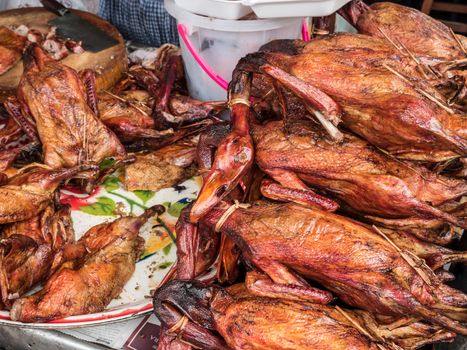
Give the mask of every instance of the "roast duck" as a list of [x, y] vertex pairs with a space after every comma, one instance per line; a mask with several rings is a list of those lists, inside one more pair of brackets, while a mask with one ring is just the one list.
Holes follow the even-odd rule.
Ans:
[[[182, 69], [178, 49], [160, 50], [158, 70], [133, 65], [131, 74], [112, 90], [97, 93], [94, 75], [91, 71], [77, 72], [52, 58], [39, 45], [28, 43], [24, 51], [24, 72], [19, 85], [16, 97], [9, 97], [0, 110], [2, 129], [0, 133], [0, 195], [3, 199], [0, 208], [0, 309], [10, 310], [10, 318], [23, 322], [44, 322], [69, 316], [103, 311], [111, 301], [118, 296], [133, 273], [145, 242], [139, 235], [140, 228], [150, 218], [162, 213], [165, 207], [157, 206], [147, 209], [140, 217], [123, 216], [113, 222], [92, 227], [79, 241], [75, 238], [69, 206], [60, 203], [62, 186], [66, 183], [77, 191], [89, 192], [108, 175], [120, 167], [125, 185], [130, 190], [157, 190], [174, 185], [196, 173], [195, 158], [199, 132], [216, 120], [216, 115], [224, 108], [225, 102], [204, 102], [193, 100], [184, 94]], [[126, 148], [143, 148], [144, 153], [128, 156]], [[43, 287], [34, 294], [29, 293], [37, 286]]]
[[[462, 115], [450, 115], [430, 100], [426, 99], [402, 79], [382, 67], [371, 67], [379, 58], [365, 59], [375, 53], [371, 45], [378, 43], [391, 52], [391, 48], [379, 39], [351, 34], [339, 34], [314, 40], [306, 45], [291, 41], [273, 42], [262, 51], [247, 56], [241, 60], [234, 73], [232, 94], [236, 96], [234, 89], [259, 80], [254, 89], [265, 88], [256, 95], [262, 96], [278, 94], [271, 103], [278, 101], [279, 106], [272, 108], [284, 117], [284, 125], [276, 123], [253, 127], [252, 138], [250, 131], [255, 119], [248, 107], [249, 89], [243, 89], [242, 97], [232, 97], [232, 131], [219, 145], [214, 162], [191, 214], [194, 222], [234, 187], [251, 167], [255, 149], [257, 154], [256, 163], [283, 186], [306, 190], [305, 182], [334, 191], [348, 205], [368, 215], [395, 218], [421, 217], [435, 219], [433, 215], [421, 209], [420, 204], [435, 207], [465, 194], [465, 181], [445, 179], [418, 165], [406, 163], [406, 157], [433, 161], [448, 154], [453, 160], [466, 154], [460, 149], [440, 152], [447, 139], [464, 144], [465, 120]], [[313, 123], [302, 120], [315, 117], [328, 133], [328, 138], [307, 129], [306, 124]], [[311, 72], [322, 64], [316, 60], [329, 55], [329, 69]], [[343, 125], [368, 140], [369, 144], [337, 127], [342, 121]], [[285, 65], [295, 76], [267, 62], [277, 59], [278, 64], [291, 60]], [[338, 68], [344, 70], [346, 78], [338, 80], [330, 76], [336, 74]], [[412, 103], [404, 104], [406, 97], [426, 111], [419, 114]], [[464, 223], [458, 218], [450, 223], [463, 227]], [[353, 56], [367, 51], [364, 55], [351, 62]], [[344, 42], [351, 43], [345, 50], [339, 49]], [[293, 138], [296, 142], [290, 141], [290, 134], [304, 134]], [[280, 48], [288, 53], [266, 51]], [[388, 98], [394, 99], [395, 106], [386, 103]], [[380, 59], [390, 62], [386, 52]], [[363, 42], [370, 42], [370, 48], [362, 47]], [[266, 80], [272, 76], [274, 85]], [[353, 92], [355, 96], [341, 99]], [[446, 115], [445, 124], [439, 116]], [[250, 72], [264, 72], [254, 76]], [[439, 185], [444, 187], [442, 196]], [[329, 73], [328, 80], [322, 77]], [[376, 195], [371, 199], [364, 196]], [[289, 54], [296, 49], [296, 55]], [[342, 53], [342, 60], [336, 59]], [[360, 96], [356, 98], [357, 88]]]
[[10, 69], [21, 59], [23, 50], [25, 46], [26, 42], [26, 38], [17, 34], [13, 31], [6, 27], [0, 25], [0, 76], [6, 72]]
[[[172, 329], [172, 336], [165, 339], [164, 349], [183, 349], [189, 344], [204, 349], [324, 349], [401, 349], [413, 349], [436, 341], [449, 340], [455, 334], [417, 321], [407, 323], [388, 325], [380, 324], [369, 312], [344, 310], [342, 308], [293, 299], [289, 295], [271, 292], [259, 293], [249, 283], [245, 285], [239, 284], [225, 289], [217, 286], [203, 284], [197, 281], [185, 281], [177, 280], [171, 282], [157, 291], [154, 302], [155, 314]], [[253, 273], [246, 280], [251, 280]]]
[[401, 44], [426, 62], [430, 64], [465, 59], [467, 40], [465, 36], [456, 34], [447, 26], [441, 22], [415, 9], [388, 2], [383, 2], [375, 3], [369, 6], [360, 1], [352, 1], [338, 12], [347, 18], [347, 20], [357, 28], [360, 33], [381, 38], [389, 38], [396, 44]]
[[[205, 250], [202, 237], [209, 237], [214, 230], [221, 231], [235, 241], [248, 265], [266, 273], [274, 283], [273, 290], [285, 292], [301, 300], [323, 303], [333, 300], [330, 294], [310, 286], [302, 277], [308, 278], [318, 282], [348, 304], [379, 314], [403, 317], [407, 315], [440, 325], [455, 332], [465, 334], [466, 330], [461, 322], [465, 322], [466, 312], [466, 295], [445, 285], [429, 266], [422, 262], [415, 252], [398, 249], [395, 243], [377, 227], [369, 227], [345, 217], [317, 209], [313, 209], [290, 203], [278, 204], [259, 202], [248, 208], [238, 208], [225, 219], [224, 214], [228, 206], [216, 207], [203, 217], [198, 228], [178, 230], [177, 244], [179, 248], [178, 254], [177, 275], [184, 278], [196, 276], [203, 261], [212, 258]], [[465, 255], [461, 254], [457, 258], [465, 261]], [[443, 247], [439, 250], [435, 255], [442, 254]], [[424, 256], [429, 261], [429, 254]], [[220, 226], [219, 221], [224, 215]], [[191, 236], [188, 240], [185, 235]]]
[[6, 105], [12, 114], [30, 133], [32, 138], [35, 132], [42, 145], [44, 163], [54, 169], [65, 167], [66, 168], [89, 162], [98, 163], [108, 156], [124, 157], [125, 153], [123, 146], [114, 134], [98, 119], [95, 91], [95, 83], [92, 73], [84, 73], [82, 81], [76, 71], [52, 59], [38, 46], [30, 45], [25, 53], [23, 61], [25, 66], [24, 72], [18, 87], [18, 101], [9, 101]]
[[78, 240], [73, 248], [82, 251], [81, 255], [70, 257], [61, 266], [47, 281], [41, 290], [29, 296], [25, 296], [18, 299], [13, 303], [10, 313], [12, 319], [24, 322], [41, 322], [69, 316], [103, 311], [108, 304], [121, 293], [123, 287], [133, 274], [136, 262], [140, 256], [145, 242], [138, 234], [141, 227], [148, 219], [157, 214], [161, 214], [165, 209], [161, 206], [154, 206], [137, 217], [122, 217], [110, 223], [101, 224], [93, 227], [82, 237]]
[[[467, 295], [446, 285], [454, 277], [441, 268], [446, 262], [465, 261], [465, 253], [440, 246], [455, 241], [466, 226], [464, 197], [466, 181], [448, 169], [454, 162], [460, 167], [466, 154], [466, 122], [461, 96], [450, 100], [424, 69], [441, 70], [442, 59], [426, 52], [422, 62], [416, 49], [403, 52], [386, 35], [338, 33], [318, 36], [307, 43], [297, 40], [277, 40], [238, 61], [229, 87], [230, 129], [220, 126], [202, 134], [198, 147], [198, 164], [203, 174], [204, 182], [197, 200], [182, 213], [177, 224], [177, 264], [169, 278], [179, 279], [160, 288], [154, 296], [155, 312], [163, 321], [159, 349], [246, 349], [358, 348], [367, 349], [416, 348], [436, 340], [425, 331], [429, 329], [446, 340], [454, 334], [466, 334]], [[248, 271], [245, 284], [249, 292], [234, 292], [194, 281], [217, 260], [217, 280], [226, 283], [221, 275], [240, 260]], [[327, 333], [324, 320], [314, 329], [315, 318], [307, 318], [309, 304], [337, 322], [357, 329], [364, 342], [350, 336], [341, 337], [336, 325]], [[418, 329], [414, 334], [407, 328], [396, 337], [374, 330], [391, 324], [410, 325]], [[348, 311], [336, 306], [322, 306], [335, 300], [358, 310]], [[448, 32], [453, 51], [464, 41]], [[251, 180], [258, 168], [265, 176], [260, 182]], [[373, 320], [373, 327], [361, 321], [362, 314]], [[462, 51], [448, 60], [463, 60]], [[231, 240], [236, 248], [220, 242]], [[370, 9], [357, 18], [375, 13]], [[255, 200], [262, 196], [270, 200]], [[238, 203], [249, 199], [249, 204]]]
[[[467, 190], [464, 162], [467, 148], [464, 90], [465, 41], [428, 17], [399, 5], [351, 3], [340, 11], [361, 33], [320, 34], [307, 43], [299, 40], [276, 40], [241, 59], [234, 71], [226, 102], [197, 102], [187, 95], [179, 52], [171, 46], [164, 46], [154, 67], [133, 66], [126, 77], [111, 90], [97, 93], [92, 71], [78, 73], [47, 56], [41, 48], [33, 44], [25, 47], [25, 70], [15, 98], [8, 99], [2, 114], [1, 146], [22, 139], [13, 152], [1, 152], [0, 192], [9, 198], [0, 205], [0, 223], [4, 224], [0, 242], [0, 307], [9, 310], [12, 319], [24, 322], [43, 322], [72, 315], [101, 311], [119, 294], [133, 272], [143, 246], [138, 231], [150, 217], [163, 213], [161, 205], [149, 209], [139, 217], [125, 217], [92, 228], [76, 241], [68, 208], [57, 201], [63, 180], [89, 191], [119, 165], [127, 190], [158, 190], [199, 172], [204, 181], [197, 200], [183, 210], [177, 223], [177, 262], [154, 295], [154, 310], [162, 323], [158, 349], [415, 349], [434, 342], [451, 340], [458, 334], [467, 335], [467, 295], [445, 284], [456, 276], [444, 269], [445, 264], [467, 262], [467, 254], [454, 248], [466, 225], [465, 195]], [[37, 163], [20, 168], [18, 164], [29, 150], [41, 150]], [[109, 156], [117, 161], [109, 170], [99, 167]], [[231, 118], [224, 121], [219, 114], [228, 104]], [[417, 39], [428, 29], [437, 34], [426, 40]], [[39, 283], [44, 287], [30, 296], [26, 294]]]

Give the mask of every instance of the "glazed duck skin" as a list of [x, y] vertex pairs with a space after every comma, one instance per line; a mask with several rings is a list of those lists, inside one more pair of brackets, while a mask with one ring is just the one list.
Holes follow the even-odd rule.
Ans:
[[21, 36], [17, 34], [13, 31], [3, 26], [0, 26], [0, 76], [6, 72], [18, 62], [21, 58], [24, 47], [26, 42], [26, 38]]
[[111, 95], [107, 93], [100, 93], [98, 96], [98, 107], [100, 118], [104, 124], [115, 132], [123, 142], [128, 142], [142, 138], [160, 138], [172, 134], [172, 130], [158, 131], [154, 129], [155, 124], [154, 119], [150, 116], [151, 111], [148, 107], [138, 106], [116, 96]]
[[[432, 323], [441, 325], [455, 332], [466, 334], [467, 330], [457, 320], [465, 321], [466, 315], [467, 296], [442, 284], [429, 268], [415, 269], [387, 240], [377, 233], [354, 221], [335, 214], [306, 208], [293, 204], [267, 204], [261, 203], [247, 209], [238, 209], [226, 219], [221, 228], [222, 232], [232, 238], [241, 250], [245, 259], [268, 274], [276, 284], [302, 284], [291, 271], [297, 272], [302, 276], [316, 280], [350, 305], [362, 308], [377, 314], [419, 317]], [[201, 222], [215, 226], [226, 209], [217, 209], [211, 211]], [[179, 260], [182, 269], [184, 263]]]
[[196, 174], [196, 170], [192, 166], [195, 161], [196, 151], [196, 142], [191, 142], [188, 140], [187, 142], [170, 145], [153, 152], [145, 154], [136, 154], [136, 161], [126, 167], [124, 173], [124, 184], [126, 189], [130, 191], [139, 190], [146, 190], [155, 191], [175, 185]]
[[390, 42], [399, 51], [408, 56], [417, 57], [412, 59], [417, 62], [418, 69], [435, 88], [444, 96], [450, 105], [454, 105], [465, 113], [466, 105], [467, 87], [466, 83], [467, 73], [465, 69], [467, 62], [467, 40], [465, 36], [456, 34], [445, 24], [416, 9], [388, 2], [375, 3], [369, 6], [358, 0], [354, 0], [342, 8], [339, 13], [358, 29], [359, 33], [381, 38]]
[[63, 259], [63, 248], [74, 241], [74, 236], [69, 207], [63, 207], [57, 210], [49, 205], [41, 214], [28, 220], [7, 225], [2, 232], [0, 242], [0, 288], [3, 305], [9, 308], [14, 301], [37, 284], [41, 282], [54, 272]]
[[330, 143], [306, 121], [300, 121], [301, 134], [285, 134], [283, 121], [274, 121], [262, 126], [254, 125], [253, 131], [256, 153], [256, 161], [260, 168], [285, 187], [301, 189], [306, 188], [303, 182], [327, 190], [335, 195], [355, 210], [370, 215], [393, 218], [415, 217], [428, 218], [436, 218], [455, 224], [463, 224], [457, 218], [434, 207], [450, 200], [460, 197], [466, 193], [467, 185], [465, 181], [436, 175], [425, 168], [413, 164], [409, 165], [391, 158], [376, 150], [366, 142], [349, 134], [345, 134], [344, 142], [338, 144]]
[[25, 70], [18, 87], [18, 96], [23, 112], [33, 117], [43, 149], [44, 164], [54, 168], [70, 167], [87, 162], [98, 163], [105, 158], [110, 156], [121, 157], [125, 156], [125, 150], [117, 138], [98, 118], [88, 102], [94, 100], [87, 96], [85, 86], [76, 72], [72, 69], [48, 57], [40, 47], [31, 44], [24, 56]]
[[341, 350], [347, 349], [364, 350], [377, 350], [376, 346], [363, 336], [355, 329], [349, 326], [341, 324], [321, 310], [322, 306], [314, 306], [304, 303], [293, 301], [268, 299], [264, 298], [251, 298], [242, 300], [228, 307], [223, 314], [217, 314], [215, 318], [217, 327], [225, 340], [234, 349], [243, 349], [247, 346], [251, 349], [271, 349], [278, 350], [286, 348], [293, 349], [318, 349]]
[[[262, 117], [282, 117], [286, 124], [295, 119], [311, 119], [327, 131], [327, 139], [338, 145], [344, 141], [346, 135], [338, 127], [340, 123], [373, 145], [388, 153], [388, 157], [436, 162], [464, 157], [467, 151], [467, 119], [444, 105], [425, 96], [430, 93], [439, 97], [436, 91], [416, 75], [409, 80], [402, 76], [407, 73], [414, 74], [418, 71], [410, 58], [399, 55], [392, 46], [380, 39], [356, 34], [340, 33], [335, 35], [327, 35], [306, 43], [299, 40], [276, 40], [265, 45], [257, 52], [247, 55], [239, 61], [233, 73], [233, 78], [229, 91], [229, 101], [232, 111], [232, 131], [219, 143], [211, 168], [204, 178], [203, 186], [191, 212], [191, 221], [195, 223], [238, 185], [251, 168], [255, 151], [250, 138], [250, 125], [256, 118], [252, 115], [254, 111]], [[428, 194], [438, 203], [444, 202], [430, 190], [408, 189], [407, 184], [394, 177], [386, 177], [382, 183], [376, 181], [371, 184], [375, 189], [365, 192], [351, 190], [353, 179], [363, 184], [364, 176], [343, 173], [340, 181], [345, 177], [349, 180], [346, 197], [370, 196], [374, 191], [390, 194], [390, 206], [381, 198], [367, 198], [361, 203], [358, 197], [354, 206], [361, 205], [393, 217], [422, 216], [426, 218], [443, 217], [444, 221], [463, 226], [459, 220], [430, 206], [422, 197]], [[281, 158], [269, 159], [266, 150], [262, 168], [291, 192], [301, 192], [302, 204], [316, 205], [331, 211], [337, 209], [336, 205], [312, 193], [297, 176], [306, 175], [308, 183], [322, 181], [321, 174], [306, 174], [301, 158], [297, 156], [293, 166], [288, 164], [295, 156], [296, 147], [283, 164]], [[464, 194], [461, 184], [457, 190], [447, 184], [446, 199]], [[253, 96], [259, 100], [251, 109], [248, 100]], [[403, 195], [403, 205], [391, 206], [399, 200], [398, 195]], [[326, 179], [325, 187], [337, 179]], [[333, 189], [337, 190], [340, 185], [337, 180]], [[270, 192], [268, 198], [279, 199]], [[374, 200], [379, 201], [372, 209]], [[429, 178], [430, 186], [435, 184]], [[452, 190], [460, 192], [447, 194]], [[331, 142], [325, 147], [332, 148]], [[288, 137], [287, 129], [283, 137]], [[408, 171], [399, 167], [407, 175]]]
[[[422, 240], [423, 241], [437, 244], [443, 246], [447, 245], [460, 236], [461, 232], [458, 230], [452, 229], [451, 225], [440, 219], [430, 219], [430, 220], [414, 217], [406, 219], [387, 219], [371, 216], [367, 216], [366, 219], [380, 226], [393, 230], [407, 232]], [[467, 203], [455, 204], [452, 208], [444, 204], [440, 209], [460, 219], [465, 221], [467, 213], [466, 214]]]
[[396, 243], [399, 248], [404, 249], [411, 252], [420, 258], [424, 259], [427, 265], [434, 270], [442, 269], [445, 264], [456, 262], [467, 262], [467, 252], [459, 251], [455, 251], [451, 249], [434, 244], [421, 241], [409, 233], [387, 229], [381, 229], [392, 241]]
[[349, 21], [356, 26], [360, 33], [377, 37], [385, 38], [385, 35], [395, 42], [400, 42], [412, 52], [424, 61], [428, 63], [435, 63], [446, 60], [456, 60], [466, 58], [466, 54], [457, 41], [458, 39], [466, 48], [467, 44], [467, 39], [461, 35], [453, 36], [448, 26], [416, 9], [389, 2], [379, 2], [368, 6], [358, 1], [353, 1], [340, 12], [347, 15]]
[[[431, 94], [436, 95], [435, 91], [416, 76], [416, 70], [410, 60], [394, 51], [393, 47], [382, 39], [357, 34], [339, 33], [334, 35], [324, 36], [306, 43], [295, 41], [286, 41], [272, 42], [262, 47], [260, 51], [246, 56], [238, 64], [234, 72], [247, 71], [258, 73], [265, 73], [275, 81], [296, 93], [304, 103], [321, 103], [323, 93], [334, 100], [342, 110], [341, 120], [345, 126], [371, 143], [400, 158], [435, 162], [465, 155], [467, 151], [467, 123], [461, 114], [454, 111], [450, 113], [418, 92], [425, 89]], [[266, 95], [272, 88], [270, 83], [254, 94], [261, 96]], [[393, 73], [411, 74], [412, 84]], [[313, 101], [304, 95], [307, 90], [319, 101]], [[339, 80], [335, 77], [346, 77]]]
[[[333, 307], [288, 299], [286, 295], [273, 297], [258, 295], [246, 285], [235, 285], [226, 289], [201, 284], [200, 282], [175, 280], [158, 290], [154, 298], [155, 313], [167, 328], [176, 329], [172, 336], [167, 332], [161, 334], [161, 339], [175, 337], [195, 346], [205, 349], [224, 349], [220, 341], [214, 342], [210, 330], [218, 331], [231, 349], [272, 350], [292, 349], [296, 350], [307, 349], [359, 350], [396, 349], [396, 343], [406, 349], [415, 349], [425, 344], [452, 339], [455, 334], [416, 322], [406, 326], [400, 326], [384, 332], [384, 326], [380, 327], [370, 314], [360, 311], [346, 311]], [[187, 316], [190, 321], [182, 332], [172, 323], [182, 316]], [[198, 331], [194, 340], [194, 324], [205, 327], [205, 332]], [[158, 350], [173, 349], [161, 345]], [[351, 317], [355, 323], [353, 325], [346, 316]], [[359, 325], [363, 331], [357, 330], [355, 324]]]
[[138, 234], [141, 227], [150, 217], [163, 212], [163, 207], [156, 206], [147, 210], [140, 217], [123, 217], [111, 223], [98, 225], [90, 229], [76, 244], [85, 246], [88, 254], [79, 260], [72, 266], [63, 267], [49, 279], [42, 290], [32, 295], [15, 300], [10, 313], [12, 319], [23, 322], [43, 322], [64, 317], [102, 311], [115, 298], [120, 294], [125, 284], [134, 272], [135, 264], [141, 253], [145, 242]]
[[35, 216], [47, 207], [52, 201], [54, 192], [64, 180], [68, 179], [86, 171], [96, 171], [98, 166], [85, 165], [81, 165], [70, 168], [58, 170], [48, 170], [41, 167], [32, 168], [11, 178], [6, 185], [0, 186], [0, 196], [3, 200], [0, 204], [0, 223], [3, 224], [26, 220]]

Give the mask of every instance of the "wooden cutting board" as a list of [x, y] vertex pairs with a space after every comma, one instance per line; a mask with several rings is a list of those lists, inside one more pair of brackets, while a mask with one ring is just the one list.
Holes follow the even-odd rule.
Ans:
[[[117, 29], [109, 23], [96, 15], [84, 11], [72, 10], [76, 13], [106, 32], [119, 41], [119, 44], [105, 50], [96, 53], [88, 52], [87, 51], [81, 54], [71, 54], [60, 61], [78, 71], [89, 68], [96, 72], [98, 89], [106, 89], [112, 86], [116, 83], [127, 68], [127, 55], [123, 39]], [[13, 25], [17, 26], [23, 24], [31, 28], [37, 29], [44, 33], [48, 33], [48, 21], [57, 17], [55, 14], [43, 8], [21, 8], [12, 10], [0, 12], [0, 25], [8, 26]], [[23, 65], [21, 60], [6, 73], [0, 76], [0, 102], [8, 96], [16, 93], [16, 89], [23, 71]]]

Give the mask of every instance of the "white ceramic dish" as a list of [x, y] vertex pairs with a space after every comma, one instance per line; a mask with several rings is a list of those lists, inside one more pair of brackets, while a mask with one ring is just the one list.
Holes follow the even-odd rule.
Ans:
[[61, 201], [72, 205], [72, 218], [77, 240], [91, 227], [104, 222], [112, 221], [121, 213], [140, 215], [145, 208], [158, 204], [163, 204], [167, 209], [161, 218], [162, 223], [152, 219], [142, 227], [140, 234], [146, 241], [144, 252], [141, 259], [137, 262], [135, 272], [124, 288], [118, 299], [113, 300], [103, 312], [70, 317], [46, 323], [23, 323], [12, 321], [7, 311], [0, 311], [0, 324], [8, 324], [22, 327], [39, 328], [73, 328], [105, 323], [136, 317], [152, 310], [152, 300], [148, 298], [151, 289], [156, 288], [176, 259], [176, 248], [174, 242], [174, 229], [177, 218], [181, 209], [197, 196], [200, 185], [200, 178], [194, 178], [172, 188], [164, 189], [158, 192], [144, 191], [127, 192], [122, 187], [117, 177], [113, 174], [89, 196], [76, 193], [69, 190], [62, 190]]
[[243, 5], [241, 0], [195, 0], [197, 1], [189, 0], [175, 0], [175, 3], [182, 8], [196, 14], [223, 19], [234, 20], [239, 19], [252, 12], [251, 8]]

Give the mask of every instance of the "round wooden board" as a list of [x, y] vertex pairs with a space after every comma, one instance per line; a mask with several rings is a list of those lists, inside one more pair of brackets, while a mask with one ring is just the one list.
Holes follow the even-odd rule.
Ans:
[[[122, 74], [127, 68], [128, 63], [124, 40], [116, 28], [106, 21], [95, 15], [84, 11], [73, 10], [76, 14], [81, 16], [109, 34], [121, 43], [105, 50], [95, 53], [87, 51], [81, 54], [71, 54], [60, 61], [78, 71], [89, 68], [96, 72], [97, 84], [98, 90], [102, 89], [106, 89], [112, 86], [118, 81]], [[0, 12], [0, 24], [6, 26], [12, 25], [17, 26], [23, 24], [30, 28], [34, 28], [46, 33], [48, 32], [48, 22], [58, 16], [43, 8], [22, 8]], [[0, 76], [0, 101], [11, 95], [14, 95], [23, 71], [23, 65], [21, 60], [6, 73]]]

